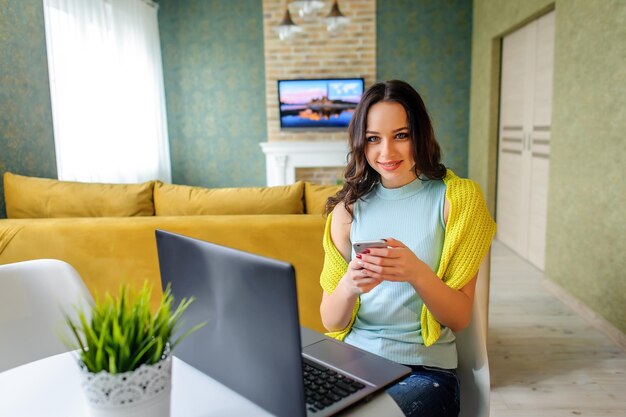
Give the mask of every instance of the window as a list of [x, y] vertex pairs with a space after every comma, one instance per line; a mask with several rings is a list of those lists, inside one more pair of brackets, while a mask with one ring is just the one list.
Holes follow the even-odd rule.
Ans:
[[171, 182], [171, 177], [164, 91], [156, 4], [143, 0], [44, 0], [44, 9], [57, 166], [59, 179], [90, 182], [139, 182], [155, 179]]

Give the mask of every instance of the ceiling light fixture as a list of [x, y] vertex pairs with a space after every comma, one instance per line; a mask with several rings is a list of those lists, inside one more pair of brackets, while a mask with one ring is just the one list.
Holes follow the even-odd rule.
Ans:
[[324, 1], [318, 0], [297, 0], [290, 3], [289, 7], [302, 18], [310, 18], [312, 14], [324, 7]]
[[326, 18], [327, 29], [330, 34], [334, 36], [338, 33], [349, 23], [350, 19], [348, 18], [340, 11], [337, 0], [334, 0], [332, 7], [329, 13]]
[[[292, 20], [291, 13], [297, 14], [301, 18], [309, 20], [313, 14], [324, 7], [325, 2], [321, 0], [300, 0], [292, 1], [290, 4], [288, 0], [286, 2], [285, 13], [283, 18], [279, 25], [276, 26], [272, 29], [277, 33], [280, 40], [286, 40], [292, 38], [295, 34], [303, 31], [302, 27], [298, 25]], [[333, 0], [332, 6], [328, 15], [323, 19], [327, 30], [330, 36], [336, 36], [351, 21], [339, 10], [338, 0]]]
[[284, 40], [289, 39], [295, 35], [303, 30], [300, 26], [296, 25], [293, 21], [288, 7], [287, 6], [283, 19], [278, 26], [274, 27], [273, 31], [277, 32], [280, 40]]

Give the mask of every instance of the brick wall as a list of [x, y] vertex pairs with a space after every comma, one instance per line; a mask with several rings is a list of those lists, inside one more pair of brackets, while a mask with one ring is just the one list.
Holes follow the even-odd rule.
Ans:
[[361, 77], [365, 79], [366, 88], [376, 80], [376, 0], [339, 0], [339, 6], [343, 14], [350, 19], [350, 23], [336, 36], [332, 38], [326, 30], [324, 19], [332, 5], [332, 0], [326, 0], [325, 8], [305, 20], [292, 13], [292, 20], [305, 30], [289, 40], [281, 41], [273, 29], [283, 18], [288, 0], [263, 0], [265, 70], [268, 141], [337, 140], [346, 140], [347, 134], [344, 130], [333, 132], [312, 130], [304, 132], [281, 131], [278, 114], [277, 80], [284, 79], [336, 77], [340, 78]]
[[344, 167], [320, 167], [318, 168], [296, 168], [296, 181], [306, 181], [317, 184], [326, 185], [335, 185], [339, 183], [343, 183], [343, 179]]

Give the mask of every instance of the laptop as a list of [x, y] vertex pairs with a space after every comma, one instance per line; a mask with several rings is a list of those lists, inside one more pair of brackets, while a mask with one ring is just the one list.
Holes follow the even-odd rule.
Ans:
[[207, 324], [184, 340], [176, 349], [175, 355], [184, 361], [275, 415], [289, 417], [332, 415], [364, 399], [368, 399], [375, 393], [410, 373], [410, 368], [333, 339], [299, 325], [295, 273], [293, 266], [287, 263], [173, 233], [157, 230], [156, 237], [161, 277], [163, 288], [169, 283], [175, 300], [193, 296], [195, 300], [185, 313], [185, 322], [191, 326], [206, 320]]

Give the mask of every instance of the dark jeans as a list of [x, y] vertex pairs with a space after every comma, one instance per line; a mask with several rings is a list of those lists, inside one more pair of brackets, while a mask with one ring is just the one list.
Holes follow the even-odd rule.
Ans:
[[459, 384], [456, 371], [426, 366], [411, 366], [413, 372], [403, 380], [387, 389], [387, 393], [393, 398], [407, 417], [458, 417], [459, 411]]

